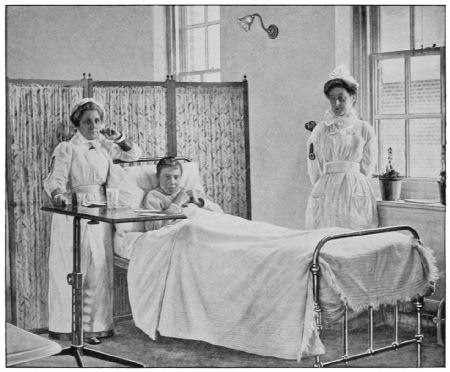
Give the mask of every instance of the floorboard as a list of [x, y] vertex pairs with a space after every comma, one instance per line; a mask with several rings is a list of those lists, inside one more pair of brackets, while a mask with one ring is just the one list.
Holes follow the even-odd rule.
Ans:
[[[154, 341], [136, 327], [132, 321], [116, 324], [116, 334], [108, 339], [104, 339], [102, 344], [95, 346], [87, 346], [140, 362], [147, 367], [185, 367], [192, 368], [196, 367], [255, 368], [288, 368], [311, 367], [313, 363], [313, 358], [305, 358], [299, 363], [293, 360], [287, 360], [250, 354], [213, 345], [200, 341], [162, 337]], [[380, 367], [399, 368], [416, 367], [416, 345], [408, 345], [400, 350], [380, 354], [348, 363], [348, 367]], [[445, 348], [436, 344], [436, 335], [425, 333], [422, 356], [422, 367], [445, 367]], [[18, 365], [18, 367], [76, 367], [75, 359], [70, 356], [54, 356]], [[333, 358], [340, 357], [342, 349], [339, 333], [333, 330], [325, 333], [323, 338], [328, 354]], [[351, 352], [361, 352], [367, 350], [367, 334], [359, 330], [351, 331], [351, 341], [349, 345]], [[374, 346], [378, 347], [384, 344], [390, 344], [392, 339], [392, 328], [383, 326], [375, 328]], [[84, 357], [84, 362], [87, 367], [121, 367], [119, 365], [98, 360], [88, 357]], [[413, 338], [414, 331], [407, 332], [402, 330], [399, 335], [406, 338]], [[69, 342], [61, 342], [62, 346], [69, 346]], [[344, 363], [335, 367], [346, 367]]]

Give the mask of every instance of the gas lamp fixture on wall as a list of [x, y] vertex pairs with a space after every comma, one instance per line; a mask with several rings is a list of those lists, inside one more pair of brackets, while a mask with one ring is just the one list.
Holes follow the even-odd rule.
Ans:
[[258, 17], [260, 21], [261, 25], [261, 26], [266, 32], [271, 39], [275, 39], [278, 36], [279, 30], [277, 26], [273, 24], [269, 25], [268, 28], [265, 27], [262, 20], [261, 16], [259, 14], [255, 13], [255, 14], [245, 16], [241, 18], [238, 18], [238, 23], [243, 30], [247, 32], [251, 30], [250, 29], [255, 17]]

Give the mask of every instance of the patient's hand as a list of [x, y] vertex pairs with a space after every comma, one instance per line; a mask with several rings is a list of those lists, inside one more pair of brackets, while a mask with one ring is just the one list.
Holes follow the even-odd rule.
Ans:
[[179, 206], [184, 206], [188, 204], [189, 203], [190, 197], [188, 193], [184, 190], [180, 190], [178, 194], [174, 200], [173, 203], [177, 204]]
[[199, 197], [199, 193], [195, 190], [187, 190], [186, 192], [189, 196], [190, 197], [189, 202], [194, 204], [201, 208], [202, 207], [203, 207], [205, 203], [203, 199]]
[[188, 194], [190, 198], [190, 202], [194, 203], [198, 200], [198, 196], [196, 191], [194, 190], [186, 190], [187, 195]]

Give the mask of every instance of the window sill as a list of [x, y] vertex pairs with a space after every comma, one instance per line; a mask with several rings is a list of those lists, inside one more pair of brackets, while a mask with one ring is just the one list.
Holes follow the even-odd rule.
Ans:
[[445, 205], [438, 203], [417, 203], [405, 202], [404, 200], [394, 201], [389, 201], [377, 200], [378, 207], [386, 207], [391, 208], [408, 209], [430, 210], [439, 211], [445, 212]]

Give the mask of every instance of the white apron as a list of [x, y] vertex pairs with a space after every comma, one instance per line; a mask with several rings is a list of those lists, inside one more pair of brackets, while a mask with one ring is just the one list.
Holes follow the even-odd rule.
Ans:
[[[104, 139], [100, 141], [87, 141], [78, 131], [70, 141], [60, 143], [53, 152], [52, 169], [45, 181], [45, 188], [48, 194], [58, 188], [66, 191], [65, 196], [72, 201], [72, 192], [95, 194], [98, 201], [105, 201], [104, 185], [107, 181], [109, 168], [113, 157], [125, 160], [137, 160], [142, 152], [136, 145], [127, 153], [121, 151], [119, 147], [112, 142]], [[81, 219], [81, 225], [80, 246], [81, 250], [81, 271], [83, 275], [83, 328], [85, 332], [107, 332], [113, 330], [112, 309], [113, 290], [112, 235], [111, 225], [106, 223], [88, 224], [86, 219]], [[72, 288], [67, 281], [67, 275], [73, 272], [73, 218], [68, 216], [53, 214], [49, 261], [49, 332], [71, 333], [72, 304]]]
[[308, 156], [308, 170], [311, 181], [314, 186], [308, 201], [306, 215], [306, 230], [332, 227], [342, 227], [357, 230], [378, 227], [378, 218], [375, 194], [369, 181], [377, 158], [377, 146], [375, 133], [369, 123], [359, 120], [353, 112], [349, 117], [336, 117], [328, 112], [325, 120], [315, 127], [309, 139], [307, 147], [309, 151], [313, 150], [312, 157]]

